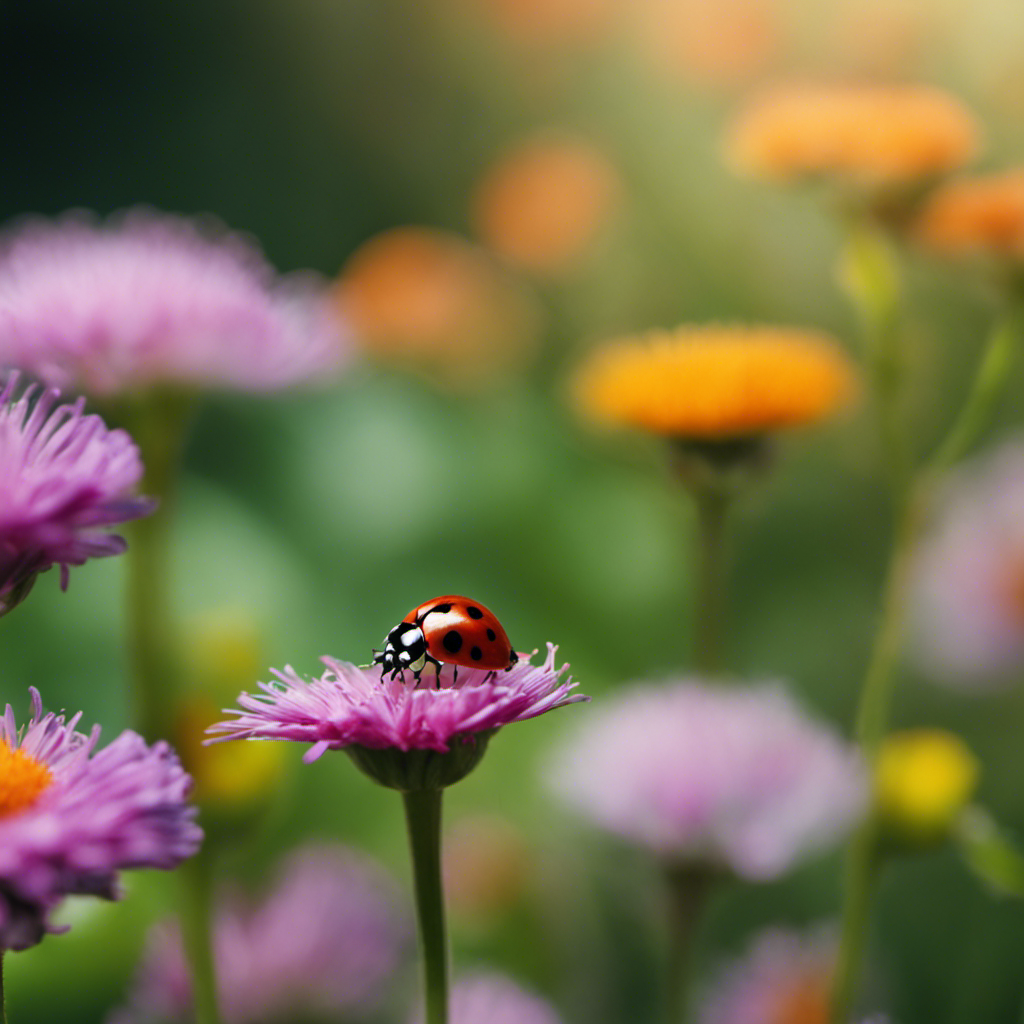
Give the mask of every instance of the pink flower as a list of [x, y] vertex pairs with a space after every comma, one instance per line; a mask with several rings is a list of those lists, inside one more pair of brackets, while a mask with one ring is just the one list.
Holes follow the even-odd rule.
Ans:
[[[553, 1007], [539, 996], [523, 988], [505, 976], [492, 972], [480, 972], [463, 977], [452, 988], [450, 1003], [449, 1024], [562, 1024], [562, 1020]], [[410, 1017], [410, 1024], [422, 1024], [422, 1014]]]
[[333, 371], [347, 354], [344, 333], [313, 275], [279, 280], [252, 242], [212, 221], [194, 221], [141, 209], [125, 212], [102, 224], [79, 211], [54, 222], [32, 220], [9, 232], [0, 249], [0, 361], [21, 366], [48, 380], [105, 396], [163, 384], [265, 391]]
[[136, 447], [129, 436], [120, 430], [108, 430], [98, 415], [83, 415], [83, 399], [72, 405], [56, 405], [60, 393], [54, 389], [41, 392], [31, 386], [16, 398], [18, 375], [14, 373], [0, 390], [0, 616], [25, 596], [39, 573], [59, 563], [64, 587], [67, 583], [68, 566], [83, 564], [88, 558], [117, 554], [125, 549], [124, 539], [106, 532], [104, 528], [150, 513], [154, 503], [132, 494], [143, 473]]
[[992, 689], [1012, 683], [1024, 669], [1024, 437], [1017, 436], [990, 453], [964, 465], [949, 478], [930, 531], [921, 544], [917, 555], [913, 605], [913, 650], [923, 670], [938, 681], [966, 689]]
[[194, 820], [196, 812], [185, 801], [192, 783], [172, 750], [162, 741], [150, 747], [134, 732], [124, 732], [108, 746], [98, 751], [99, 726], [87, 736], [76, 731], [79, 714], [66, 723], [63, 716], [44, 714], [39, 692], [32, 688], [32, 720], [19, 732], [11, 705], [0, 722], [0, 949], [23, 949], [38, 943], [49, 928], [49, 914], [68, 894], [93, 895], [114, 900], [118, 895], [118, 870], [147, 867], [170, 869], [196, 852], [203, 835]]
[[[331, 1019], [359, 1014], [377, 1005], [400, 965], [412, 931], [391, 880], [375, 863], [344, 846], [308, 846], [293, 853], [283, 865], [277, 884], [263, 903], [253, 904], [234, 895], [219, 900], [213, 937], [222, 1011], [227, 1024], [262, 1024], [267, 1020], [290, 1021], [309, 1015]], [[191, 986], [178, 927], [167, 923], [152, 930], [141, 970], [127, 1007], [111, 1017], [111, 1024], [166, 1024], [194, 1019]]]
[[811, 851], [839, 842], [859, 817], [866, 799], [865, 774], [856, 751], [828, 727], [809, 718], [780, 686], [744, 687], [681, 680], [659, 686], [641, 685], [606, 700], [590, 714], [576, 737], [563, 746], [551, 766], [550, 785], [560, 797], [598, 825], [650, 849], [673, 864], [695, 863], [726, 868], [751, 881], [778, 877]]
[[704, 997], [698, 1017], [699, 1024], [828, 1024], [830, 991], [837, 952], [837, 941], [832, 929], [819, 930], [806, 935], [787, 929], [770, 929], [757, 936], [744, 956], [723, 968]]

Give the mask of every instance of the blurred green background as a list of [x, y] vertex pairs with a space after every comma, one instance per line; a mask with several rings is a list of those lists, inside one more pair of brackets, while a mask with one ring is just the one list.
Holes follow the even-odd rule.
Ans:
[[[208, 396], [191, 430], [176, 530], [175, 592], [186, 625], [229, 612], [252, 622], [263, 638], [263, 662], [314, 672], [323, 653], [361, 663], [406, 610], [435, 593], [469, 593], [494, 608], [520, 651], [552, 640], [595, 699], [633, 680], [684, 672], [689, 657], [692, 509], [671, 478], [660, 445], [639, 437], [600, 437], [579, 426], [564, 399], [564, 373], [588, 343], [620, 332], [706, 320], [812, 324], [835, 332], [856, 355], [857, 328], [833, 281], [839, 232], [815, 198], [734, 179], [721, 165], [719, 133], [745, 91], [768, 77], [822, 73], [942, 83], [969, 102], [986, 128], [983, 166], [1004, 166], [1024, 152], [1024, 19], [1015, 0], [819, 4], [760, 0], [768, 28], [747, 60], [714, 58], [729, 25], [690, 40], [670, 61], [650, 49], [638, 1], [575, 2], [552, 34], [511, 0], [208, 0], [207, 4], [39, 1], [4, 5], [0, 38], [6, 147], [0, 169], [2, 218], [83, 207], [104, 213], [138, 203], [187, 214], [209, 212], [257, 238], [280, 270], [309, 267], [333, 277], [360, 243], [391, 226], [420, 223], [475, 237], [470, 198], [479, 176], [505, 146], [542, 128], [585, 137], [609, 160], [621, 184], [617, 204], [586, 254], [557, 278], [508, 270], [532, 307], [541, 347], [535, 360], [476, 389], [448, 390], [363, 358], [333, 387], [278, 397]], [[786, 440], [779, 464], [736, 517], [728, 661], [742, 677], [787, 679], [807, 704], [848, 731], [875, 619], [887, 530], [886, 502], [870, 425], [862, 407], [832, 424]], [[486, 962], [506, 969], [551, 995], [570, 1022], [654, 1020], [659, 928], [657, 882], [641, 857], [561, 816], [542, 792], [544, 752], [587, 711], [575, 707], [504, 731], [478, 770], [447, 797], [449, 825], [482, 812], [513, 823], [527, 852], [526, 880], [505, 905], [478, 918], [454, 908], [455, 968]], [[1018, 1020], [1024, 992], [1024, 908], [985, 895], [951, 854], [936, 852], [891, 869], [880, 893], [874, 977], [880, 1000], [905, 1024], [973, 1024]], [[39, 686], [48, 706], [82, 710], [111, 736], [128, 723], [121, 607], [124, 565], [115, 558], [75, 570], [65, 596], [51, 573], [0, 630], [2, 696], [24, 714], [29, 684]], [[169, 900], [164, 878], [131, 880], [134, 898], [120, 905], [72, 907], [73, 932], [7, 959], [12, 1021], [95, 1021], [119, 1000], [133, 971], [149, 913]], [[288, 779], [263, 822], [231, 853], [227, 869], [256, 883], [281, 852], [308, 837], [338, 837], [373, 851], [404, 880], [408, 872], [398, 798], [374, 787], [338, 755], [303, 768], [300, 748], [287, 749]], [[907, 268], [918, 449], [933, 443], [960, 398], [994, 310], [993, 298], [969, 278], [911, 253]], [[897, 723], [940, 725], [962, 733], [984, 762], [981, 798], [1010, 829], [1024, 835], [1021, 775], [1024, 693], [969, 699], [933, 687], [908, 671], [897, 696]], [[763, 924], [828, 919], [838, 908], [838, 855], [775, 884], [722, 891], [701, 930], [699, 975]], [[994, 437], [1022, 418], [1020, 370]]]

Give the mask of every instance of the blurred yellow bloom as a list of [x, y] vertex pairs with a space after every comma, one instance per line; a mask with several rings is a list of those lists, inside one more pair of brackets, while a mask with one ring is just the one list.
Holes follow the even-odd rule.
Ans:
[[737, 170], [750, 176], [784, 181], [817, 175], [834, 175], [860, 185], [885, 185], [909, 183], [953, 170], [968, 161], [978, 149], [979, 132], [973, 117], [956, 98], [938, 89], [925, 86], [834, 85], [809, 83], [777, 86], [755, 97], [736, 119], [726, 138], [727, 159]]
[[179, 711], [176, 746], [184, 764], [195, 782], [194, 799], [201, 805], [214, 805], [219, 809], [240, 809], [264, 802], [285, 771], [281, 744], [259, 743], [203, 745], [207, 727], [223, 719], [222, 707], [235, 700], [240, 692], [253, 689], [266, 670], [262, 630], [256, 620], [242, 609], [222, 608], [210, 612], [188, 625], [185, 648], [187, 652], [186, 666], [191, 691], [183, 700]]
[[979, 772], [978, 761], [958, 736], [941, 730], [919, 729], [890, 734], [879, 750], [875, 770], [875, 799], [877, 811], [884, 821], [904, 833], [920, 838], [939, 836], [947, 832], [974, 792]]
[[1019, 167], [1001, 173], [951, 182], [936, 190], [930, 197], [917, 222], [916, 234], [923, 243], [941, 252], [953, 255], [985, 254], [1012, 260], [1024, 259], [1024, 168]]
[[620, 189], [618, 174], [606, 156], [587, 142], [575, 139], [543, 136], [526, 140], [505, 153], [479, 180], [473, 196], [474, 225], [483, 242], [510, 263], [538, 273], [557, 273], [565, 270], [587, 250], [608, 218]]
[[345, 315], [353, 325], [357, 342], [377, 358], [424, 370], [436, 380], [457, 387], [472, 386], [522, 364], [532, 354], [535, 340], [535, 313], [521, 290], [479, 249], [456, 235], [425, 227], [407, 226], [389, 230], [368, 240], [349, 258], [338, 280], [336, 295]]
[[591, 353], [577, 372], [573, 390], [579, 407], [593, 418], [683, 439], [722, 440], [755, 436], [772, 430], [812, 423], [835, 411], [851, 397], [855, 381], [853, 368], [837, 343], [825, 334], [809, 330], [771, 327], [707, 326], [679, 328], [611, 342]]

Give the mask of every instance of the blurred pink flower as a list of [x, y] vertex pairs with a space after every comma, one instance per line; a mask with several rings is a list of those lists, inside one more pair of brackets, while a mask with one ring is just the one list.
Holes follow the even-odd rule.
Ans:
[[721, 969], [702, 1001], [697, 1019], [698, 1024], [828, 1024], [830, 991], [838, 944], [833, 929], [822, 929], [806, 934], [777, 927], [761, 932], [754, 940], [745, 955]]
[[912, 649], [923, 670], [938, 681], [966, 689], [993, 689], [1017, 680], [1024, 669], [1024, 437], [1018, 435], [993, 451], [970, 462], [951, 475], [940, 498], [938, 512], [917, 553], [912, 611]]
[[98, 415], [83, 415], [84, 400], [58, 406], [59, 392], [28, 387], [17, 397], [18, 375], [14, 373], [0, 389], [0, 615], [13, 608], [27, 593], [39, 573], [60, 564], [63, 586], [67, 585], [68, 566], [83, 564], [88, 558], [118, 554], [126, 548], [123, 538], [105, 532], [105, 528], [148, 514], [154, 507], [151, 501], [132, 494], [144, 471], [132, 438], [120, 430], [108, 430]]
[[[538, 995], [523, 988], [506, 976], [492, 972], [479, 972], [462, 977], [452, 988], [449, 1012], [449, 1024], [562, 1024], [562, 1020], [553, 1007]], [[422, 1013], [410, 1017], [410, 1024], [422, 1024]]]
[[399, 679], [384, 679], [378, 666], [360, 667], [327, 657], [321, 658], [328, 670], [322, 677], [304, 680], [289, 666], [273, 673], [277, 681], [259, 684], [263, 693], [239, 696], [240, 709], [226, 709], [237, 718], [215, 725], [208, 731], [228, 734], [217, 739], [282, 739], [314, 744], [304, 757], [308, 764], [328, 750], [351, 747], [448, 752], [453, 741], [490, 731], [587, 698], [569, 693], [577, 684], [562, 678], [569, 666], [555, 667], [556, 646], [548, 644], [547, 656], [541, 665], [533, 665], [525, 654], [511, 670], [495, 672], [459, 666], [457, 683], [451, 684], [451, 666], [444, 665], [438, 689], [426, 678], [419, 687]]
[[[222, 1010], [226, 1024], [254, 1024], [270, 1020], [293, 1021], [299, 1014], [330, 1019], [363, 1013], [378, 1005], [401, 961], [411, 935], [411, 924], [398, 901], [396, 889], [383, 870], [363, 856], [340, 845], [301, 848], [284, 863], [277, 885], [263, 903], [251, 906], [236, 896], [219, 901], [214, 941]], [[128, 1006], [110, 1017], [110, 1024], [166, 1024], [193, 1020], [191, 985], [177, 925], [166, 923], [153, 929]]]
[[562, 747], [550, 767], [550, 785], [560, 797], [600, 826], [648, 848], [674, 864], [694, 863], [728, 868], [749, 881], [776, 878], [813, 850], [839, 842], [859, 817], [866, 800], [866, 776], [856, 750], [829, 727], [810, 719], [780, 685], [746, 688], [689, 680], [638, 686], [606, 700], [592, 712], [577, 736]]
[[86, 735], [77, 731], [80, 714], [65, 722], [63, 715], [44, 714], [40, 694], [31, 688], [32, 718], [20, 731], [10, 704], [0, 722], [0, 950], [22, 950], [38, 943], [51, 927], [48, 917], [67, 895], [91, 895], [115, 900], [119, 894], [118, 871], [131, 868], [172, 868], [197, 851], [203, 835], [194, 820], [196, 811], [185, 802], [192, 783], [171, 748], [161, 741], [149, 747], [139, 735], [127, 731], [98, 751], [99, 726]]
[[341, 324], [313, 274], [279, 280], [256, 247], [247, 239], [210, 220], [195, 221], [136, 208], [101, 223], [78, 211], [53, 222], [33, 220], [11, 230], [0, 243], [0, 362], [23, 367], [49, 381], [95, 394], [108, 395], [162, 384], [261, 391], [275, 389], [335, 370], [348, 350]]

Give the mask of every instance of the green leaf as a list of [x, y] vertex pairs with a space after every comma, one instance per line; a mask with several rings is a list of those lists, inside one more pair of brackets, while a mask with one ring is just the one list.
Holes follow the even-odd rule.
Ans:
[[997, 895], [1024, 897], [1024, 855], [985, 810], [976, 807], [966, 809], [958, 823], [955, 837], [966, 862], [972, 873]]

